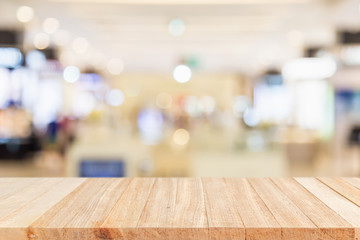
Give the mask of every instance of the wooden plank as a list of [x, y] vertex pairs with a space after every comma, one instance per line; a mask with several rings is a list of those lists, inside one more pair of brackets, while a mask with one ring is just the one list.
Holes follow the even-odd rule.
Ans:
[[246, 179], [230, 178], [225, 180], [226, 182], [227, 188], [233, 200], [233, 205], [240, 215], [246, 230], [245, 233], [246, 235], [245, 239], [248, 240], [274, 240], [281, 239], [281, 230], [280, 226], [261, 198], [259, 196]]
[[357, 188], [353, 186], [349, 183], [342, 179], [338, 178], [318, 178], [319, 180], [338, 193], [346, 198], [351, 201], [358, 206], [360, 206], [360, 189]]
[[177, 188], [177, 183], [176, 179], [170, 178], [161, 178], [156, 180], [152, 191], [149, 197], [146, 205], [140, 218], [137, 226], [143, 228], [160, 228], [165, 226], [169, 227], [171, 220], [172, 215], [174, 214], [175, 208]]
[[355, 231], [350, 224], [341, 217], [331, 209], [292, 178], [282, 179], [284, 178], [274, 178], [270, 180], [272, 180], [280, 190], [284, 194], [321, 230], [321, 234], [319, 238], [324, 240], [330, 239], [328, 240], [334, 239], [351, 240], [355, 239]]
[[350, 184], [355, 187], [359, 189], [360, 189], [360, 178], [342, 178], [342, 179]]
[[356, 205], [338, 193], [331, 189], [326, 185], [318, 180], [313, 178], [295, 178], [295, 180], [305, 187], [309, 191], [324, 203], [330, 208], [352, 225], [355, 229], [355, 239], [360, 239], [360, 208]]
[[[8, 224], [13, 223], [12, 219], [21, 213], [24, 209], [28, 209], [30, 204], [36, 203], [38, 200], [44, 199], [43, 195], [47, 193], [54, 188], [59, 187], [64, 190], [62, 183], [64, 182], [64, 179], [56, 178], [52, 178], [50, 179], [28, 179], [25, 181], [21, 181], [17, 182], [15, 186], [12, 184], [10, 191], [7, 191], [8, 194], [3, 195], [0, 199], [0, 226], [5, 226]], [[72, 190], [83, 181], [71, 180], [65, 180], [67, 184], [73, 183], [73, 185], [69, 185], [69, 187], [66, 187], [64, 193], [68, 194], [67, 193]], [[21, 222], [14, 222], [18, 226]], [[63, 197], [66, 195], [60, 195]], [[59, 198], [54, 200], [60, 200]], [[35, 220], [30, 218], [29, 220]]]
[[[9, 182], [9, 179], [7, 178], [0, 179], [5, 181], [2, 184], [3, 188], [0, 193], [0, 200], [2, 201], [7, 198], [15, 195], [20, 192], [24, 189], [31, 188], [31, 186], [36, 185], [37, 183], [42, 181], [41, 179], [37, 178], [29, 178], [15, 179], [15, 181]], [[46, 183], [46, 180], [42, 180], [45, 181]]]
[[170, 178], [168, 179], [157, 179], [137, 226], [138, 228], [142, 228], [143, 235], [141, 239], [199, 239], [208, 239], [208, 230], [202, 186], [200, 179], [182, 179]]
[[172, 220], [173, 227], [188, 228], [192, 228], [201, 229], [201, 236], [204, 228], [206, 228], [206, 232], [207, 234], [208, 224], [205, 207], [203, 186], [200, 178], [178, 178], [177, 188], [176, 205], [176, 210]]
[[19, 181], [22, 179], [16, 178], [0, 178], [0, 193], [2, 193], [4, 189], [11, 189], [11, 186], [9, 185], [14, 185], [14, 183]]
[[[48, 184], [48, 181], [39, 179], [28, 179], [25, 181], [18, 181], [10, 183], [7, 187], [0, 192], [0, 220], [5, 217], [16, 209], [20, 206], [21, 207], [25, 204], [32, 199], [37, 197], [37, 192], [40, 191], [40, 192], [44, 191], [43, 189], [38, 187], [34, 188], [34, 186], [37, 186], [43, 182], [43, 184]], [[9, 182], [5, 180], [6, 184]], [[34, 193], [33, 190], [37, 190]]]
[[[0, 200], [0, 211], [2, 217], [0, 221], [0, 240], [13, 240], [34, 238], [35, 236], [28, 228], [32, 222], [38, 218], [77, 187], [84, 182], [84, 179], [75, 179], [69, 178], [67, 179], [55, 178], [49, 179], [27, 179], [23, 181], [23, 186], [27, 186], [20, 191], [18, 186], [11, 186], [18, 190], [12, 193], [13, 194], [5, 199]], [[3, 214], [6, 210], [7, 214]]]
[[58, 239], [60, 236], [66, 239], [76, 239], [80, 237], [87, 239], [99, 239], [104, 235], [103, 231], [99, 228], [109, 214], [113, 207], [129, 184], [130, 179], [106, 179], [87, 179], [86, 182], [49, 210], [31, 225], [31, 232], [39, 239]]
[[116, 203], [106, 219], [101, 226], [102, 232], [103, 230], [104, 239], [108, 238], [111, 239], [139, 239], [146, 235], [141, 228], [138, 228], [138, 223], [148, 200], [148, 198], [153, 188], [155, 182], [155, 178], [135, 178], [131, 180], [131, 181], [127, 189]]
[[143, 239], [147, 240], [182, 239], [194, 239], [287, 240], [353, 240], [360, 239], [360, 211], [359, 202], [360, 190], [357, 179], [309, 178], [236, 179], [220, 178], [138, 178], [92, 179], [69, 178], [33, 179], [0, 179], [0, 240], [34, 240], [57, 239], [62, 240], [79, 239], [96, 240], [101, 239], [122, 240]]
[[248, 180], [265, 203], [274, 216], [277, 221], [280, 225], [282, 229], [282, 239], [307, 240], [319, 239], [320, 235], [320, 231], [300, 209], [288, 198], [278, 189], [270, 179], [266, 178], [258, 179], [252, 178]]
[[234, 239], [245, 240], [245, 229], [243, 223], [239, 214], [235, 208], [233, 204], [233, 200], [231, 195], [229, 194], [228, 187], [226, 184], [225, 179], [203, 178], [202, 181], [203, 186], [205, 195], [205, 200], [206, 212], [208, 221], [209, 229], [209, 239]]

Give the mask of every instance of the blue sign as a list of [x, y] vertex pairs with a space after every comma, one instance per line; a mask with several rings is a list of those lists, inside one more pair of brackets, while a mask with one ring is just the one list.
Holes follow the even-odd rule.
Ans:
[[124, 177], [125, 175], [125, 165], [123, 161], [121, 160], [108, 160], [104, 161], [98, 160], [85, 160], [80, 163], [80, 177]]

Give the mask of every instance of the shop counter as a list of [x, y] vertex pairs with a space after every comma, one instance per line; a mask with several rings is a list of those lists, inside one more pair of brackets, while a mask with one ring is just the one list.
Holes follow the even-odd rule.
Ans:
[[275, 240], [285, 239], [298, 240], [353, 240], [360, 239], [360, 178], [0, 178], [0, 240], [31, 240], [84, 239], [88, 240], [99, 239], [122, 239], [126, 240], [137, 239], [171, 240], [187, 239], [200, 240], [204, 239]]

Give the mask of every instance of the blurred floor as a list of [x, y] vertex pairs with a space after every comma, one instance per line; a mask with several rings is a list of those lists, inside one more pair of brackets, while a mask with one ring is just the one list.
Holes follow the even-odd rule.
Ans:
[[36, 163], [34, 159], [27, 159], [25, 160], [17, 161], [1, 160], [0, 163], [0, 176], [3, 177], [65, 177], [66, 175], [64, 170], [55, 169], [57, 170], [47, 168]]

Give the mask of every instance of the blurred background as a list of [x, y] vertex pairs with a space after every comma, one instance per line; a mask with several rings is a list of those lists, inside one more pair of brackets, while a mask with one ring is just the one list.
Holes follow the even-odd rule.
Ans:
[[0, 176], [37, 176], [41, 177], [70, 176], [94, 177], [149, 176], [163, 177], [194, 176], [212, 177], [279, 176], [360, 176], [360, 0], [89, 0], [0, 0]]

